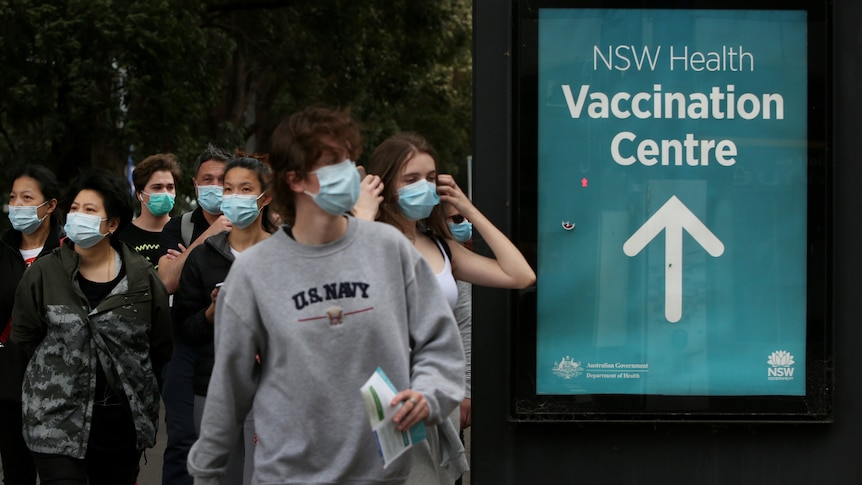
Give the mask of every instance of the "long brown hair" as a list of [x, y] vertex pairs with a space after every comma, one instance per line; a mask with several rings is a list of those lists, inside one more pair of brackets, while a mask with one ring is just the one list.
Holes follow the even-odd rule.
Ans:
[[[377, 147], [371, 156], [368, 169], [368, 173], [380, 176], [384, 185], [382, 194], [384, 199], [380, 205], [377, 220], [394, 226], [405, 234], [409, 232], [412, 222], [403, 215], [398, 204], [398, 192], [396, 186], [407, 162], [418, 154], [423, 153], [429, 155], [437, 166], [437, 155], [435, 150], [421, 135], [411, 132], [406, 132], [391, 136]], [[423, 229], [439, 237], [447, 239], [452, 239], [443, 210], [439, 204], [433, 208], [428, 218], [419, 221]]]

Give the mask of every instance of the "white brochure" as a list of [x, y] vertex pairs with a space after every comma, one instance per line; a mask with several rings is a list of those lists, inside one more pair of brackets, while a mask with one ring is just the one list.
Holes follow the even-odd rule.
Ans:
[[389, 404], [398, 392], [381, 368], [378, 368], [360, 389], [369, 418], [372, 430], [385, 468], [408, 449], [426, 438], [425, 424], [421, 421], [406, 431], [398, 431], [392, 419], [404, 403], [393, 407]]

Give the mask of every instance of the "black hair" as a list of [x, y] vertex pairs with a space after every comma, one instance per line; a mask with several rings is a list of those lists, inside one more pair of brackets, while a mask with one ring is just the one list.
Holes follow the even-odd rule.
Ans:
[[46, 201], [53, 199], [60, 200], [60, 189], [58, 181], [54, 173], [45, 166], [36, 164], [27, 164], [16, 168], [12, 173], [11, 181], [14, 181], [22, 177], [28, 177], [33, 179], [39, 184], [39, 188]]
[[[270, 188], [272, 179], [272, 171], [270, 166], [263, 161], [252, 157], [241, 157], [230, 160], [226, 165], [224, 173], [225, 177], [229, 171], [234, 168], [244, 168], [256, 173], [260, 184], [262, 193]], [[264, 230], [272, 234], [277, 229], [270, 216], [270, 203], [262, 209], [261, 214], [262, 219], [261, 223]]]
[[131, 187], [128, 181], [122, 177], [103, 170], [93, 170], [83, 174], [76, 179], [66, 197], [65, 206], [67, 212], [77, 195], [83, 190], [93, 190], [101, 195], [108, 219], [115, 217], [119, 218], [119, 224], [114, 234], [119, 233], [132, 221], [134, 213], [133, 202], [131, 194]]
[[208, 161], [214, 160], [224, 162], [226, 162], [233, 158], [231, 154], [226, 150], [215, 146], [209, 142], [206, 148], [196, 159], [194, 167], [194, 176], [197, 177], [198, 172], [202, 164]]

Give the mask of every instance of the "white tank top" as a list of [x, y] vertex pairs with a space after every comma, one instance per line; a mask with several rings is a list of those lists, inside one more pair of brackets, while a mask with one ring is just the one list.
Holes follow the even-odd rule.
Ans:
[[451, 308], [454, 308], [457, 302], [458, 296], [458, 291], [457, 284], [452, 273], [452, 268], [446, 252], [441, 245], [446, 243], [434, 238], [435, 242], [443, 255], [444, 261], [444, 266], [441, 272], [436, 275], [437, 280]]

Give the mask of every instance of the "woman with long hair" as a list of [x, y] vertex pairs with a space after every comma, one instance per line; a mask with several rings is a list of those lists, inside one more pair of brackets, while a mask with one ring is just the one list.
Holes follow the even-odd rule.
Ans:
[[[402, 133], [390, 137], [378, 146], [371, 156], [361, 201], [358, 205], [357, 215], [376, 213], [376, 220], [394, 226], [408, 238], [431, 267], [451, 309], [455, 309], [459, 299], [459, 288], [456, 280], [483, 286], [514, 289], [524, 289], [535, 282], [535, 273], [519, 250], [482, 212], [477, 209], [458, 186], [452, 176], [438, 173], [435, 150], [423, 137], [415, 133]], [[481, 235], [495, 256], [491, 258], [475, 253], [453, 238], [452, 230], [443, 208], [448, 207], [464, 224], [465, 219], [472, 224], [471, 228]], [[438, 427], [440, 442], [431, 444], [431, 451], [442, 456], [461, 452], [445, 423]], [[432, 482], [437, 474], [441, 483], [452, 483], [445, 476], [437, 471], [433, 463], [420, 463], [411, 480]], [[453, 427], [462, 429], [469, 421], [471, 400], [465, 396], [460, 409], [449, 417]], [[439, 456], [434, 458], [434, 463], [442, 462]], [[434, 441], [434, 434], [429, 432], [429, 437]], [[379, 203], [377, 210], [372, 207]]]
[[[483, 213], [476, 208], [455, 182], [451, 175], [438, 173], [435, 150], [423, 137], [414, 133], [402, 133], [391, 137], [379, 145], [370, 158], [368, 173], [379, 176], [382, 182], [382, 198], [376, 220], [395, 226], [408, 238], [425, 258], [441, 280], [441, 273], [451, 273], [446, 279], [462, 280], [477, 285], [500, 288], [523, 289], [535, 283], [535, 273], [519, 250]], [[486, 257], [470, 250], [453, 240], [441, 203], [451, 204], [461, 216], [471, 222], [473, 231], [479, 234], [494, 254], [494, 258]], [[454, 282], [440, 282], [452, 306], [457, 298]]]

